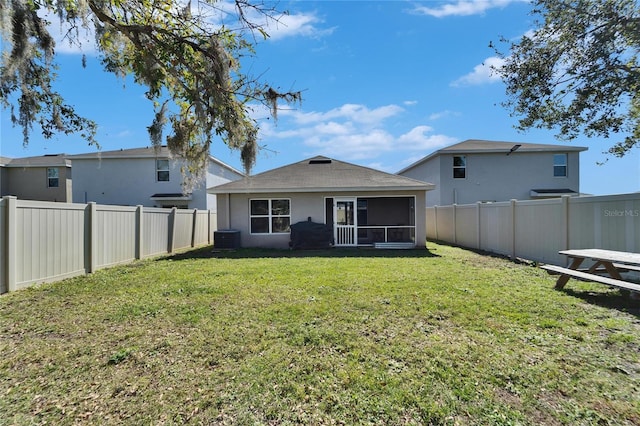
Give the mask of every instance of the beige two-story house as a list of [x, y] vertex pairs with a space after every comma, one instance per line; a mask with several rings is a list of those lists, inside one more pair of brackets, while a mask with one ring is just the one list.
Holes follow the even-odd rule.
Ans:
[[65, 154], [54, 154], [32, 157], [14, 158], [0, 157], [0, 196], [12, 195], [25, 200], [33, 200], [63, 202], [71, 202], [72, 196], [71, 161], [66, 158]]

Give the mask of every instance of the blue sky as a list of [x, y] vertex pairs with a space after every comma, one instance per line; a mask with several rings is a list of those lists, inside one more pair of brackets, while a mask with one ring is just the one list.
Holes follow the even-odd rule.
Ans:
[[[490, 71], [488, 64], [500, 65], [488, 43], [498, 41], [501, 36], [514, 40], [532, 28], [529, 4], [524, 1], [508, 0], [454, 1], [310, 1], [280, 2], [278, 7], [290, 11], [278, 24], [271, 23], [268, 29], [271, 39], [257, 43], [256, 57], [245, 60], [244, 70], [269, 82], [279, 90], [303, 90], [302, 105], [283, 106], [276, 122], [259, 106], [253, 112], [260, 125], [260, 145], [264, 146], [253, 172], [257, 173], [320, 154], [394, 173], [441, 147], [468, 139], [561, 144], [551, 131], [534, 130], [523, 134], [513, 129], [516, 119], [498, 104], [504, 100], [504, 86]], [[143, 97], [144, 90], [128, 79], [123, 80], [102, 71], [99, 60], [87, 46], [87, 69], [81, 68], [81, 55], [60, 41], [57, 61], [60, 66], [57, 88], [76, 108], [77, 112], [98, 122], [98, 137], [102, 151], [150, 145], [146, 129], [153, 116], [152, 104]], [[640, 156], [636, 149], [622, 160], [602, 154], [612, 142], [603, 139], [579, 138], [569, 144], [589, 147], [581, 156], [581, 191], [598, 195], [640, 191]], [[75, 154], [96, 150], [78, 137], [61, 135], [44, 141], [38, 131], [34, 131], [26, 148], [22, 146], [21, 129], [11, 127], [7, 111], [2, 111], [0, 155], [14, 157], [59, 153]], [[212, 155], [237, 168], [241, 168], [238, 151], [231, 151], [220, 142], [212, 148]], [[596, 165], [609, 158], [605, 165]]]

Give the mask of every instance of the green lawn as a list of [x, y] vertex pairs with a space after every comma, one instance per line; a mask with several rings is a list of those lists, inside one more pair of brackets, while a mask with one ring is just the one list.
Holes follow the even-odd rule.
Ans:
[[302, 252], [255, 250], [216, 252], [209, 247], [169, 258], [150, 260], [0, 296], [0, 425], [50, 424], [452, 424], [550, 424], [640, 424], [640, 310], [638, 304], [603, 286], [571, 281], [564, 292], [553, 290], [554, 278], [537, 268], [430, 242], [428, 251], [337, 250]]

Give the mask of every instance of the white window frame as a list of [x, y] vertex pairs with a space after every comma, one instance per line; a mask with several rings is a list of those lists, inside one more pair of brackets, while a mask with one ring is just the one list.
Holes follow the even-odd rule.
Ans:
[[[170, 169], [169, 160], [167, 159], [156, 159], [156, 181], [159, 182], [169, 182], [170, 180]], [[167, 175], [167, 179], [160, 179], [160, 173], [165, 171]], [[166, 169], [164, 168], [160, 168], [160, 162], [166, 162]]]
[[[568, 154], [564, 153], [560, 153], [562, 154], [554, 154], [553, 157], [553, 177], [558, 178], [564, 178], [568, 177]], [[564, 167], [564, 174], [560, 175], [556, 175], [556, 167]], [[564, 160], [558, 163], [557, 159], [561, 157]]]
[[[59, 168], [55, 167], [49, 167], [46, 169], [47, 177], [47, 187], [50, 188], [59, 188], [60, 185]], [[55, 180], [56, 185], [52, 185], [52, 180]], [[55, 172], [55, 176], [51, 176], [51, 172]]]
[[[291, 219], [291, 213], [292, 207], [290, 198], [256, 198], [249, 200], [249, 230], [251, 235], [281, 235], [290, 233]], [[256, 219], [258, 218], [266, 218], [268, 221], [268, 232], [253, 232], [252, 219]], [[268, 201], [268, 209], [267, 214], [257, 215], [259, 214], [252, 214], [252, 203], [255, 201]], [[273, 218], [288, 218], [289, 224], [287, 231], [273, 231]], [[273, 201], [288, 201], [288, 214], [274, 214], [273, 209]]]
[[[466, 179], [466, 164], [467, 160], [465, 155], [454, 155], [453, 158], [453, 179]], [[463, 170], [464, 172], [464, 177], [457, 177], [455, 176], [456, 170]], [[464, 164], [461, 166], [456, 166], [456, 158], [462, 158]]]

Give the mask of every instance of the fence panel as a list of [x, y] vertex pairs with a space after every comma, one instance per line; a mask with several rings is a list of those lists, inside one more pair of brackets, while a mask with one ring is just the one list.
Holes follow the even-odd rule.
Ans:
[[436, 208], [430, 207], [426, 209], [426, 233], [428, 239], [438, 239], [436, 233]]
[[520, 201], [515, 204], [515, 256], [522, 258], [547, 263], [562, 263], [566, 257], [558, 255], [558, 251], [566, 249], [565, 235], [566, 237], [564, 210], [562, 199], [548, 199], [550, 200]]
[[168, 248], [171, 210], [159, 208], [146, 208], [143, 210], [142, 243], [142, 258], [168, 253], [169, 247]]
[[478, 248], [477, 233], [478, 232], [477, 209], [477, 205], [462, 205], [456, 206], [455, 213], [456, 217], [455, 221], [456, 229], [456, 244], [471, 248]]
[[482, 204], [480, 208], [480, 233], [481, 237], [480, 245], [480, 249], [504, 255], [511, 255], [513, 236], [512, 232], [513, 226], [511, 215], [511, 206], [509, 202], [497, 202], [499, 203]]
[[197, 211], [195, 215], [194, 234], [194, 246], [196, 246], [208, 244], [209, 240], [209, 213], [206, 211]]
[[6, 230], [6, 206], [7, 202], [3, 199], [0, 199], [0, 295], [8, 291], [8, 287], [6, 278], [6, 268], [5, 264], [6, 254], [5, 242], [7, 237]]
[[640, 194], [630, 194], [609, 196], [576, 198], [571, 200], [570, 216], [570, 248], [598, 248], [634, 252], [640, 251]]
[[436, 214], [438, 218], [437, 227], [437, 239], [445, 241], [454, 242], [455, 238], [454, 219], [454, 210], [453, 206], [444, 206], [442, 207], [438, 206]]
[[184, 248], [191, 247], [193, 227], [193, 210], [176, 210], [174, 228], [175, 226], [174, 237], [175, 238], [173, 246], [174, 250], [178, 250]]
[[136, 238], [136, 208], [132, 207], [99, 205], [101, 206], [96, 206], [97, 210], [97, 217], [95, 218], [94, 229], [97, 229], [98, 235], [91, 238], [97, 238], [93, 245], [96, 251], [93, 255], [96, 268], [102, 268], [135, 260]]
[[16, 246], [15, 283], [16, 289], [23, 288], [37, 282], [45, 282], [54, 281], [86, 273], [85, 262], [85, 256], [87, 240], [86, 218], [87, 210], [85, 205], [17, 200], [16, 217], [15, 229], [16, 235]]

